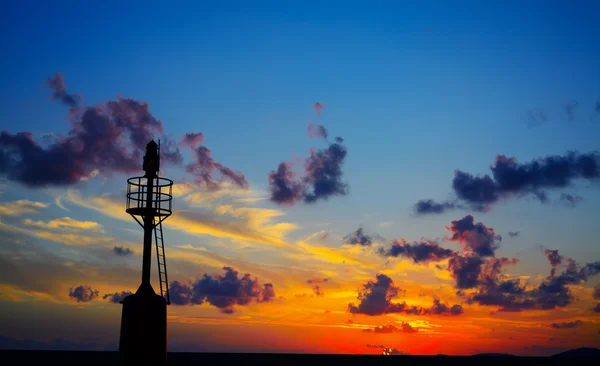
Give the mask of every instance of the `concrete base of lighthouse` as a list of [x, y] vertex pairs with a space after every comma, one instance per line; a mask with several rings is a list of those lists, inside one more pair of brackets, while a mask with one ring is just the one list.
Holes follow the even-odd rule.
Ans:
[[142, 285], [135, 294], [129, 295], [121, 302], [123, 305], [119, 349], [121, 365], [165, 365], [167, 358], [167, 304], [164, 298], [156, 294], [150, 285]]

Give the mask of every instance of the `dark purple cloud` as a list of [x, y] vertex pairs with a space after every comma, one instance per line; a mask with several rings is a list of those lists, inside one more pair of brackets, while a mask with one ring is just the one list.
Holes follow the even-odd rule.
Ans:
[[69, 297], [73, 298], [78, 302], [89, 302], [95, 299], [99, 296], [99, 290], [94, 290], [89, 286], [81, 285], [74, 288], [69, 289]]
[[[0, 136], [0, 174], [4, 174], [10, 179], [31, 187], [52, 186], [63, 186], [73, 184], [89, 176], [96, 169], [100, 175], [109, 176], [113, 173], [128, 173], [139, 172], [146, 145], [154, 136], [163, 134], [163, 124], [151, 114], [147, 103], [125, 98], [119, 98], [88, 107], [81, 107], [72, 102], [73, 98], [66, 91], [62, 76], [58, 76], [50, 79], [49, 84], [54, 92], [53, 97], [72, 107], [69, 117], [72, 127], [66, 136], [51, 136], [47, 147], [43, 147], [34, 140], [34, 135], [26, 131], [13, 134], [3, 130]], [[163, 160], [173, 163], [181, 163], [182, 159], [177, 150], [164, 155]]]
[[389, 257], [402, 257], [410, 259], [415, 263], [419, 263], [438, 262], [448, 258], [454, 255], [454, 251], [441, 247], [437, 242], [431, 241], [426, 241], [407, 243], [405, 239], [393, 240], [391, 247], [389, 249], [379, 248], [379, 254]]
[[[468, 303], [475, 303], [486, 306], [497, 306], [499, 311], [548, 310], [567, 306], [573, 302], [574, 298], [568, 286], [584, 283], [591, 277], [600, 273], [600, 261], [580, 265], [573, 260], [562, 256], [557, 250], [545, 249], [544, 253], [552, 268], [549, 276], [537, 286], [527, 289], [518, 278], [510, 278], [502, 272], [505, 267], [518, 264], [518, 260], [514, 258], [497, 257], [495, 253], [498, 248], [497, 242], [501, 239], [493, 229], [481, 223], [476, 223], [470, 214], [461, 219], [453, 221], [446, 228], [453, 234], [446, 239], [464, 244], [461, 252], [440, 252], [449, 259], [446, 267], [438, 265], [438, 268], [448, 270], [454, 279], [458, 294], [466, 299]], [[399, 256], [411, 257], [411, 247], [418, 245], [428, 249], [427, 253], [442, 250], [433, 243], [416, 243], [411, 246], [402, 241], [388, 251], [380, 250], [381, 253], [397, 254]], [[436, 261], [438, 257], [431, 257], [430, 261]], [[467, 293], [466, 289], [475, 290]]]
[[421, 200], [416, 203], [413, 208], [415, 213], [418, 215], [433, 214], [439, 214], [443, 213], [448, 210], [458, 209], [463, 207], [455, 202], [448, 202], [450, 201], [442, 202], [437, 202], [431, 199], [427, 199], [425, 200]]
[[[469, 299], [482, 305], [492, 305], [499, 306], [501, 311], [517, 311], [533, 309], [544, 310], [549, 310], [559, 307], [565, 307], [572, 303], [574, 299], [568, 285], [574, 285], [583, 283], [600, 272], [600, 262], [596, 262], [580, 265], [570, 258], [565, 260], [557, 251], [546, 250], [546, 255], [553, 266], [551, 274], [535, 288], [528, 290], [521, 286], [518, 280], [508, 280], [498, 272], [493, 276], [489, 277], [487, 282], [482, 282], [478, 288], [478, 292]], [[566, 266], [560, 274], [556, 274], [557, 267], [566, 261]]]
[[[596, 313], [600, 313], [600, 303], [597, 303], [593, 309], [592, 310]], [[598, 333], [599, 335], [600, 333], [600, 329]]]
[[358, 307], [352, 303], [348, 305], [349, 312], [354, 314], [379, 315], [389, 313], [398, 313], [404, 311], [404, 305], [390, 302], [396, 298], [402, 290], [394, 284], [391, 278], [383, 274], [376, 274], [376, 281], [369, 280], [367, 283], [362, 285], [362, 290], [359, 290], [358, 297], [359, 302]]
[[359, 227], [357, 230], [347, 235], [343, 239], [345, 244], [365, 246], [371, 246], [373, 242], [373, 237], [365, 233], [362, 227]]
[[459, 220], [452, 221], [450, 226], [445, 228], [451, 232], [452, 236], [445, 238], [449, 241], [452, 241], [460, 243], [464, 245], [465, 251], [474, 253], [478, 256], [482, 257], [493, 256], [498, 246], [498, 242], [502, 240], [501, 236], [496, 234], [493, 228], [485, 226], [482, 222], [476, 223], [475, 224], [473, 215], [468, 215]]
[[555, 277], [556, 267], [563, 263], [564, 257], [560, 255], [558, 250], [556, 250], [544, 249], [544, 254], [551, 265], [552, 267], [550, 277]]
[[[203, 141], [203, 134], [201, 139], [200, 137], [201, 133], [187, 133], [182, 142], [182, 143], [193, 150], [194, 154], [194, 162], [186, 165], [185, 168], [187, 172], [195, 176], [196, 182], [205, 184], [210, 189], [217, 189], [221, 182], [228, 181], [242, 188], [248, 188], [248, 184], [243, 173], [234, 171], [231, 169], [214, 160], [211, 155], [211, 151], [206, 147], [202, 145], [198, 145], [200, 141]], [[217, 170], [220, 174], [220, 181], [215, 181], [212, 174]]]
[[571, 329], [576, 328], [584, 324], [583, 323], [581, 320], [577, 320], [572, 322], [552, 323], [551, 326], [552, 328], [559, 329]]
[[305, 191], [305, 187], [302, 182], [296, 179], [296, 174], [291, 169], [290, 163], [283, 162], [278, 165], [277, 171], [272, 171], [269, 175], [269, 182], [271, 195], [270, 197], [271, 201], [275, 202], [282, 205], [292, 206], [303, 197]]
[[434, 298], [433, 304], [431, 308], [426, 309], [426, 313], [430, 314], [439, 315], [443, 315], [447, 314], [452, 315], [459, 315], [463, 313], [463, 309], [461, 305], [456, 304], [449, 307], [448, 305], [441, 303], [438, 298]]
[[509, 231], [508, 233], [509, 237], [514, 238], [519, 236], [520, 234], [520, 232], [518, 231], [513, 231], [515, 232]]
[[346, 148], [341, 144], [343, 140], [340, 138], [336, 138], [336, 142], [329, 145], [327, 149], [318, 150], [312, 148], [310, 157], [306, 161], [304, 166], [306, 174], [304, 180], [307, 188], [304, 198], [304, 203], [313, 203], [319, 200], [326, 200], [331, 196], [347, 194], [347, 184], [342, 181], [342, 166], [347, 154]]
[[103, 294], [103, 299], [108, 299], [109, 302], [118, 304], [119, 303], [124, 300], [124, 298], [130, 295], [132, 295], [132, 292], [128, 291], [121, 291], [123, 292], [108, 293], [104, 295]]
[[[599, 166], [600, 154], [596, 151], [585, 153], [570, 152], [562, 156], [552, 155], [521, 164], [514, 158], [503, 155], [497, 155], [494, 164], [490, 168], [493, 175], [476, 176], [456, 169], [452, 185], [456, 196], [477, 211], [486, 211], [502, 198], [521, 197], [532, 195], [544, 203], [548, 201], [547, 194], [544, 190], [550, 189], [555, 190], [569, 187], [576, 179], [595, 180], [600, 177], [600, 170]], [[421, 213], [438, 213], [451, 208], [460, 208], [459, 205], [436, 203], [430, 199], [416, 203], [416, 211], [421, 205]]]
[[56, 73], [54, 77], [48, 78], [47, 83], [48, 86], [53, 92], [50, 99], [58, 100], [67, 106], [71, 108], [76, 108], [81, 100], [82, 100], [82, 96], [78, 94], [71, 94], [67, 93], [67, 89], [64, 83], [64, 75], [61, 73]]
[[195, 281], [186, 284], [178, 281], [173, 281], [170, 286], [169, 291], [171, 302], [176, 305], [199, 305], [205, 302], [218, 308], [224, 313], [230, 314], [235, 312], [235, 305], [241, 306], [249, 305], [253, 300], [257, 302], [267, 302], [273, 300], [275, 296], [274, 288], [271, 283], [260, 285], [257, 278], [252, 278], [250, 274], [246, 274], [241, 277], [237, 276], [239, 272], [230, 267], [223, 267], [225, 274], [213, 276], [206, 274], [201, 278]]
[[115, 246], [113, 249], [113, 251], [116, 255], [121, 256], [125, 256], [132, 255], [133, 253], [133, 252], [130, 248], [126, 248], [121, 246]]
[[184, 162], [178, 146], [186, 146], [194, 149], [196, 160], [185, 168], [196, 176], [197, 180], [207, 182], [210, 187], [217, 187], [211, 176], [214, 170], [219, 172], [222, 180], [228, 180], [242, 187], [247, 186], [244, 176], [217, 162], [210, 156], [210, 150], [197, 146], [205, 137], [200, 133], [187, 133], [180, 144], [165, 135], [162, 122], [153, 116], [147, 103], [132, 99], [119, 97], [115, 100], [109, 100], [93, 106], [82, 106], [79, 102], [81, 98], [67, 92], [63, 76], [58, 74], [48, 80], [48, 85], [52, 91], [51, 98], [59, 101], [70, 108], [69, 118], [71, 127], [65, 136], [53, 134], [44, 136], [38, 142], [30, 132], [11, 133], [7, 131], [0, 132], [0, 174], [30, 187], [61, 186], [73, 185], [95, 173], [101, 176], [109, 177], [115, 173], [139, 173], [142, 168], [142, 158], [145, 153], [147, 143], [157, 137], [161, 142], [161, 162], [165, 165], [181, 166]]
[[595, 286], [593, 294], [593, 298], [598, 300], [599, 298], [600, 300], [600, 285], [596, 285], [598, 286]]
[[553, 250], [547, 249], [543, 251], [547, 259], [552, 266], [553, 267], [555, 267], [561, 264], [564, 259], [564, 257], [560, 254], [558, 250]]
[[271, 171], [268, 176], [272, 201], [278, 204], [291, 206], [299, 201], [309, 204], [338, 195], [346, 195], [348, 187], [346, 183], [342, 181], [342, 167], [348, 152], [341, 137], [336, 137], [335, 142], [329, 144], [327, 149], [311, 149], [310, 156], [304, 161], [304, 175], [297, 178], [291, 169], [291, 163], [283, 162], [279, 164], [276, 171]]
[[459, 197], [470, 203], [479, 204], [488, 204], [497, 201], [500, 196], [509, 194], [520, 195], [538, 192], [543, 189], [555, 189], [569, 187], [574, 179], [597, 179], [600, 175], [598, 160], [600, 157], [597, 151], [584, 154], [571, 152], [563, 156], [555, 155], [537, 159], [521, 165], [515, 158], [510, 158], [504, 155], [497, 155], [495, 163], [491, 168], [494, 180], [486, 175], [482, 177], [475, 177], [457, 170], [453, 185], [455, 191]]
[[431, 308], [426, 308], [408, 305], [406, 302], [396, 303], [392, 302], [400, 293], [405, 291], [395, 285], [391, 278], [383, 274], [376, 274], [376, 281], [369, 280], [367, 283], [362, 285], [362, 289], [358, 293], [358, 306], [351, 302], [348, 306], [348, 311], [353, 314], [362, 314], [374, 316], [391, 313], [403, 313], [411, 315], [459, 315], [463, 313], [463, 308], [459, 305], [448, 306], [440, 302], [436, 297]]

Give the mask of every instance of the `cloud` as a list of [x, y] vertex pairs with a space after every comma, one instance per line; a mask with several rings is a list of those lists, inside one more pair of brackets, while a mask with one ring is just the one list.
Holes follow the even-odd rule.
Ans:
[[37, 237], [49, 240], [68, 245], [79, 246], [102, 245], [106, 246], [110, 245], [114, 242], [115, 238], [107, 237], [89, 236], [76, 234], [66, 233], [58, 233], [42, 231], [36, 231], [32, 233]]
[[402, 322], [400, 327], [390, 324], [382, 326], [378, 326], [373, 328], [369, 328], [364, 330], [366, 332], [372, 332], [376, 334], [387, 334], [397, 332], [413, 333], [417, 332], [417, 329], [413, 328], [410, 324], [406, 322]]
[[121, 256], [126, 256], [131, 255], [134, 253], [130, 248], [126, 248], [121, 246], [115, 246], [113, 249], [113, 251], [116, 255]]
[[[208, 235], [216, 237], [248, 241], [275, 247], [286, 248], [298, 252], [298, 248], [286, 242], [283, 237], [290, 231], [297, 227], [290, 223], [271, 223], [267, 225], [265, 219], [248, 219], [248, 216], [240, 217], [240, 212], [248, 213], [257, 211], [230, 211], [219, 217], [217, 213], [209, 214], [179, 210], [174, 210], [173, 215], [168, 218], [167, 225], [182, 232], [193, 235]], [[110, 197], [99, 196], [84, 197], [70, 189], [66, 196], [71, 203], [99, 212], [111, 217], [128, 222], [132, 221], [131, 217], [124, 211], [122, 203]], [[239, 216], [226, 217], [236, 212]], [[275, 218], [272, 210], [267, 214]]]
[[515, 232], [509, 231], [508, 233], [509, 237], [513, 238], [518, 237], [520, 236], [520, 232], [518, 231], [513, 231]]
[[385, 221], [378, 223], [378, 226], [382, 228], [385, 228], [390, 227], [394, 225], [394, 221]]
[[124, 298], [130, 295], [132, 295], [132, 292], [128, 291], [120, 291], [122, 292], [108, 293], [104, 295], [103, 294], [103, 299], [108, 299], [109, 302], [114, 303], [119, 303], [124, 300]]
[[270, 200], [281, 205], [289, 206], [293, 206], [304, 194], [305, 187], [302, 182], [296, 179], [296, 173], [291, 170], [291, 163], [285, 162], [281, 162], [275, 171], [270, 172], [268, 177], [270, 188]]
[[[115, 173], [139, 172], [146, 145], [154, 136], [163, 134], [162, 122], [156, 119], [150, 112], [148, 104], [132, 99], [119, 97], [115, 100], [110, 100], [94, 106], [79, 106], [67, 91], [61, 74], [49, 80], [49, 85], [53, 91], [52, 98], [58, 99], [72, 108], [69, 117], [72, 127], [66, 136], [51, 136], [47, 148], [35, 141], [32, 132], [21, 132], [13, 134], [3, 130], [0, 135], [0, 174], [5, 174], [10, 179], [31, 187], [60, 186], [72, 185], [90, 176], [96, 169], [99, 175], [109, 176]], [[163, 161], [180, 164], [183, 160], [178, 150], [172, 151], [164, 148], [162, 155]], [[168, 139], [165, 138], [165, 147], [169, 146]]]
[[[487, 276], [479, 276], [473, 287], [477, 287], [477, 292], [469, 296], [469, 302], [475, 302], [481, 305], [492, 305], [499, 306], [501, 311], [544, 310], [549, 310], [567, 306], [573, 302], [574, 298], [568, 285], [575, 285], [586, 281], [600, 272], [600, 261], [581, 265], [569, 258], [565, 260], [556, 250], [544, 250], [552, 268], [551, 274], [535, 287], [527, 290], [518, 280], [510, 280], [500, 273], [501, 265], [492, 267], [493, 271], [488, 271]], [[566, 266], [558, 276], [555, 270], [566, 262]]]
[[69, 297], [74, 299], [78, 302], [89, 302], [97, 298], [99, 294], [99, 290], [94, 290], [89, 286], [81, 285], [74, 288], [69, 289]]
[[322, 125], [316, 125], [310, 122], [308, 122], [307, 129], [307, 133], [309, 138], [311, 138], [321, 137], [327, 140], [328, 136], [328, 132], [326, 128]]
[[[161, 137], [161, 162], [179, 167], [184, 163], [179, 147], [191, 148], [194, 152], [194, 161], [184, 166], [186, 171], [194, 176], [198, 182], [203, 182], [215, 189], [225, 180], [247, 189], [248, 184], [243, 174], [233, 170], [214, 160], [209, 149], [201, 145], [205, 136], [199, 132], [186, 133], [179, 144], [165, 135], [162, 122], [154, 117], [150, 111], [148, 103], [128, 98], [119, 97], [115, 100], [109, 100], [93, 106], [79, 106], [80, 99], [68, 93], [61, 73], [48, 80], [48, 85], [53, 92], [50, 98], [58, 100], [70, 108], [69, 118], [72, 126], [66, 136], [52, 135], [43, 137], [44, 145], [35, 140], [31, 132], [21, 132], [13, 134], [3, 130], [0, 134], [0, 173], [29, 187], [66, 186], [89, 180], [96, 176], [110, 177], [115, 173], [134, 173], [140, 171], [147, 143], [155, 137]], [[220, 174], [220, 181], [215, 181], [211, 174], [217, 170]]]
[[544, 253], [547, 258], [547, 259], [552, 266], [553, 268], [561, 264], [564, 258], [559, 252], [558, 250], [554, 250], [546, 249], [545, 248]]
[[328, 282], [329, 278], [325, 278], [323, 279], [311, 279], [307, 280], [307, 283], [312, 286], [313, 293], [317, 296], [324, 296], [324, 292], [321, 287], [322, 284]]
[[336, 137], [335, 142], [329, 144], [327, 149], [311, 149], [310, 156], [304, 161], [304, 175], [298, 178], [291, 168], [291, 162], [281, 162], [275, 171], [271, 171], [268, 176], [270, 191], [270, 200], [281, 205], [291, 206], [300, 201], [309, 204], [322, 200], [326, 200], [330, 197], [338, 195], [346, 195], [348, 187], [346, 183], [342, 181], [342, 166], [348, 153], [341, 137]]
[[583, 199], [581, 196], [563, 193], [561, 193], [560, 200], [564, 204], [569, 207], [576, 207], [579, 203], [583, 201]]
[[551, 189], [568, 187], [576, 178], [591, 180], [600, 176], [598, 165], [599, 154], [595, 152], [583, 154], [572, 152], [562, 156], [548, 156], [523, 164], [518, 163], [515, 158], [510, 158], [504, 155], [497, 155], [495, 163], [491, 168], [493, 175], [493, 181], [489, 176], [475, 177], [457, 170], [453, 185], [455, 191], [459, 197], [470, 203], [479, 204], [488, 204], [496, 201], [501, 194], [521, 194], [534, 193], [545, 188]]
[[534, 127], [542, 124], [548, 121], [549, 117], [546, 111], [542, 109], [538, 108], [528, 111], [527, 120], [527, 125], [530, 127]]
[[406, 322], [402, 322], [401, 325], [401, 331], [404, 332], [409, 333], [413, 333], [418, 331], [418, 329], [413, 328], [410, 324]]
[[77, 94], [69, 94], [64, 83], [64, 75], [61, 73], [56, 73], [54, 77], [48, 78], [47, 83], [48, 86], [53, 92], [50, 99], [58, 100], [67, 106], [73, 108], [77, 107], [79, 103], [82, 99], [82, 96]]
[[[195, 176], [196, 183], [204, 183], [210, 189], [216, 189], [224, 182], [228, 182], [245, 189], [248, 188], [248, 183], [243, 173], [235, 171], [214, 160], [211, 155], [211, 150], [199, 144], [204, 140], [204, 136], [200, 133], [189, 133], [184, 136], [182, 144], [187, 147], [193, 150], [195, 161], [185, 166], [185, 171]], [[220, 174], [220, 181], [215, 181], [212, 175], [217, 170]]]
[[[582, 154], [575, 152], [570, 152], [562, 156], [554, 155], [539, 158], [524, 164], [518, 163], [514, 157], [508, 157], [504, 155], [497, 155], [494, 164], [490, 167], [492, 175], [475, 176], [457, 169], [452, 184], [454, 192], [459, 199], [470, 205], [472, 209], [479, 211], [486, 211], [492, 205], [498, 202], [500, 198], [521, 197], [528, 195], [533, 195], [543, 203], [548, 201], [547, 195], [544, 189], [558, 189], [570, 187], [575, 179], [594, 180], [600, 178], [600, 170], [599, 166], [600, 154], [596, 151]], [[433, 209], [426, 210], [430, 206], [441, 210], [433, 201], [428, 205], [428, 201], [421, 201], [425, 209], [423, 213], [437, 212]], [[449, 206], [442, 209], [453, 208]]]
[[575, 112], [578, 105], [578, 101], [570, 101], [564, 105], [564, 111], [567, 116], [568, 121], [575, 121]]
[[401, 291], [401, 289], [394, 284], [391, 278], [383, 274], [376, 274], [376, 281], [369, 280], [363, 287], [362, 291], [359, 291], [358, 299], [361, 300], [357, 307], [352, 303], [348, 305], [349, 312], [354, 314], [379, 315], [389, 313], [395, 313], [404, 311], [404, 306], [401, 304], [392, 303], [391, 301], [396, 298]]
[[66, 211], [70, 211], [69, 209], [65, 207], [62, 203], [62, 196], [61, 198], [60, 196], [55, 198], [55, 202], [56, 206]]
[[[596, 313], [600, 313], [600, 303], [597, 303], [593, 309], [592, 310]], [[600, 335], [600, 330], [599, 333]]]
[[376, 274], [376, 281], [369, 280], [358, 293], [359, 305], [352, 303], [348, 304], [348, 311], [353, 314], [362, 314], [372, 316], [394, 313], [403, 313], [413, 315], [459, 315], [463, 313], [463, 309], [461, 305], [454, 305], [450, 307], [441, 303], [439, 299], [435, 298], [432, 308], [425, 308], [407, 305], [406, 302], [398, 303], [392, 302], [403, 290], [396, 286], [391, 278], [384, 274]]
[[[263, 192], [250, 189], [242, 188], [232, 183], [226, 182], [222, 182], [218, 190], [214, 190], [206, 189], [206, 187], [197, 187], [191, 188], [184, 194], [180, 195], [183, 196], [183, 200], [189, 205], [195, 207], [207, 207], [212, 206], [217, 203], [224, 202], [239, 204], [252, 204], [257, 202], [266, 198]], [[181, 191], [181, 184], [175, 184], [173, 187]]]
[[241, 306], [249, 305], [253, 300], [257, 302], [267, 302], [273, 300], [275, 296], [274, 288], [271, 283], [267, 283], [262, 286], [258, 283], [258, 279], [252, 278], [250, 274], [246, 274], [239, 279], [237, 271], [230, 267], [222, 267], [226, 274], [213, 276], [206, 274], [201, 278], [192, 283], [185, 284], [178, 281], [173, 281], [170, 286], [170, 291], [171, 302], [176, 305], [201, 305], [205, 302], [220, 309], [223, 313], [230, 314], [235, 312], [235, 305]]
[[425, 200], [421, 200], [416, 203], [413, 208], [415, 213], [418, 215], [433, 214], [439, 214], [443, 213], [448, 210], [451, 210], [459, 208], [464, 208], [455, 202], [447, 202], [449, 201], [439, 203], [431, 199], [427, 199]]
[[20, 216], [18, 215], [37, 213], [41, 209], [48, 207], [48, 204], [45, 203], [27, 200], [16, 200], [18, 201], [4, 202], [0, 203], [0, 216]]
[[319, 102], [316, 102], [313, 106], [314, 109], [317, 116], [320, 116], [323, 109], [324, 109], [325, 105]]
[[552, 323], [551, 326], [552, 328], [559, 329], [572, 329], [580, 326], [584, 323], [580, 320], [577, 320], [572, 322]]
[[347, 152], [346, 148], [341, 144], [344, 141], [338, 137], [335, 143], [330, 144], [328, 148], [323, 150], [311, 150], [311, 156], [305, 161], [305, 169], [306, 175], [304, 179], [308, 189], [304, 196], [305, 203], [312, 203], [321, 200], [325, 200], [334, 195], [347, 195], [347, 184], [342, 181], [342, 172], [341, 168], [344, 162]]
[[366, 268], [373, 269], [378, 265], [376, 261], [370, 261], [359, 248], [351, 246], [343, 246], [340, 248], [335, 248], [311, 244], [308, 242], [314, 238], [322, 236], [325, 231], [321, 231], [312, 234], [306, 238], [295, 243], [296, 247], [302, 250], [305, 253], [292, 254], [288, 256], [307, 262], [306, 261], [312, 260], [320, 262], [335, 264], [356, 265]]
[[97, 222], [89, 221], [81, 221], [67, 217], [64, 217], [52, 220], [47, 222], [41, 221], [33, 221], [30, 219], [26, 219], [22, 221], [23, 225], [45, 229], [78, 230], [82, 230], [99, 231], [101, 227]]
[[453, 236], [445, 238], [449, 241], [457, 242], [463, 244], [466, 252], [470, 252], [482, 257], [493, 256], [498, 246], [498, 242], [502, 240], [501, 236], [496, 234], [493, 228], [485, 226], [484, 224], [480, 222], [475, 224], [473, 215], [468, 215], [459, 220], [452, 221], [450, 226], [445, 228], [451, 232]]
[[201, 132], [187, 132], [183, 137], [180, 143], [180, 145], [192, 148], [193, 149], [197, 146], [203, 143], [204, 139], [205, 138], [203, 133]]
[[380, 248], [379, 253], [384, 256], [389, 257], [402, 257], [410, 259], [415, 263], [420, 263], [437, 262], [449, 258], [454, 255], [454, 251], [443, 248], [436, 242], [432, 241], [425, 241], [409, 243], [404, 239], [402, 239], [392, 241], [392, 246], [388, 249]]
[[[116, 284], [120, 286], [138, 286], [139, 269], [133, 269], [116, 263], [78, 260], [63, 256], [58, 256], [49, 251], [43, 246], [32, 240], [32, 236], [22, 232], [9, 230], [5, 227], [0, 226], [0, 234], [2, 238], [2, 251], [0, 251], [0, 282], [11, 286], [10, 291], [6, 289], [5, 296], [14, 291], [22, 298], [21, 294], [39, 294], [38, 298], [50, 301], [62, 301], [61, 299], [68, 298], [68, 291], [72, 286], [73, 278], [94, 288], [99, 287], [101, 289]], [[88, 249], [87, 254], [93, 254], [93, 249]]]
[[355, 231], [347, 235], [343, 238], [345, 244], [365, 246], [371, 246], [373, 242], [373, 238], [369, 235], [365, 234], [363, 228], [361, 227]]
[[598, 286], [595, 286], [593, 293], [593, 298], [598, 300], [599, 298], [600, 300], [600, 285], [596, 285]]

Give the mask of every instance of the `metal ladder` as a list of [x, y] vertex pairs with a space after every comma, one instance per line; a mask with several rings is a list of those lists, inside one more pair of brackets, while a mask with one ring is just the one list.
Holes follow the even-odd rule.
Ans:
[[168, 305], [170, 304], [170, 298], [169, 293], [167, 273], [166, 264], [166, 260], [164, 248], [164, 241], [163, 236], [162, 223], [159, 219], [155, 219], [154, 226], [154, 230], [156, 247], [158, 267], [159, 280], [161, 296], [165, 298]]

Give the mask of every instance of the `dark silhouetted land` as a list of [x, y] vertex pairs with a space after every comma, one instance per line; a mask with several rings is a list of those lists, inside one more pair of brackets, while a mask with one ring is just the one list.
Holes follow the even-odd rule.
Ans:
[[[304, 366], [318, 363], [332, 365], [410, 365], [441, 364], [445, 366], [452, 365], [481, 365], [484, 357], [486, 364], [505, 364], [509, 361], [511, 366], [516, 365], [560, 365], [566, 362], [578, 365], [598, 365], [600, 361], [600, 349], [588, 348], [570, 350], [550, 357], [521, 357], [505, 354], [499, 354], [485, 353], [472, 356], [384, 356], [370, 355], [330, 355], [235, 353], [226, 354], [220, 353], [187, 353], [181, 352], [169, 353], [167, 365], [205, 365], [209, 364], [232, 365], [240, 364], [249, 365], [283, 365], [287, 366], [300, 365]], [[70, 365], [86, 366], [99, 365], [119, 365], [119, 352], [85, 351], [27, 351], [15, 350], [13, 351], [2, 351], [1, 357], [11, 365], [16, 363], [32, 365], [36, 364], [59, 365], [63, 366]]]

